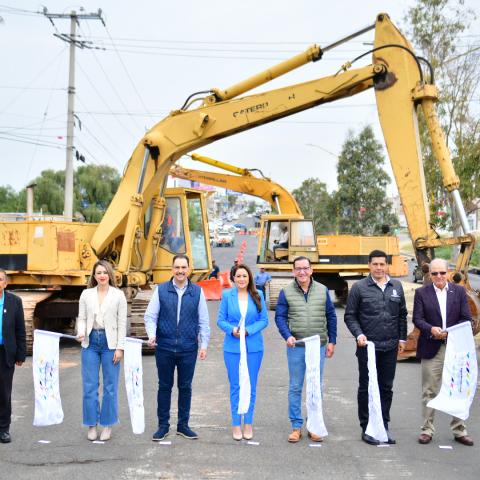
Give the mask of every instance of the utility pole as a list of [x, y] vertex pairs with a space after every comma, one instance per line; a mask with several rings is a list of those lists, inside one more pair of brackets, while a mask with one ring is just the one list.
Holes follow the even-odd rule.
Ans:
[[76, 39], [76, 28], [80, 20], [89, 20], [96, 19], [101, 21], [105, 27], [105, 25], [102, 15], [102, 11], [100, 8], [97, 13], [77, 13], [73, 10], [68, 14], [59, 14], [49, 13], [45, 7], [43, 13], [55, 27], [53, 19], [65, 19], [70, 18], [70, 35], [56, 33], [53, 35], [70, 44], [69, 55], [69, 70], [67, 120], [67, 137], [66, 158], [64, 200], [64, 215], [67, 219], [72, 220], [73, 214], [73, 152], [75, 148], [74, 143], [74, 127], [75, 83], [75, 47], [86, 48], [92, 48], [89, 42]]

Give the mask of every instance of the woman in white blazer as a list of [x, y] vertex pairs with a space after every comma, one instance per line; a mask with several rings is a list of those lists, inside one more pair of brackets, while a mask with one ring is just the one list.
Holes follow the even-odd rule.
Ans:
[[[87, 438], [92, 441], [97, 439], [97, 424], [104, 426], [99, 439], [105, 441], [110, 439], [112, 425], [118, 423], [118, 400], [117, 396], [120, 365], [123, 354], [127, 321], [127, 303], [124, 293], [116, 287], [112, 267], [107, 261], [101, 260], [95, 263], [89, 280], [88, 287], [82, 292], [79, 302], [79, 314], [77, 320], [77, 338], [83, 347], [81, 356], [82, 364], [83, 404], [83, 424], [89, 427]], [[102, 369], [103, 381], [103, 395], [101, 409], [99, 403], [99, 375], [100, 365]]]

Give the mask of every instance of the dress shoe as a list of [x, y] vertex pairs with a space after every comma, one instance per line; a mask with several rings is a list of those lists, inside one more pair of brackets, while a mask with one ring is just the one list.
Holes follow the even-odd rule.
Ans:
[[8, 431], [4, 431], [0, 432], [0, 442], [3, 443], [10, 443], [11, 441], [11, 437]]
[[294, 428], [288, 437], [288, 442], [293, 443], [298, 443], [302, 436], [301, 429], [297, 428]]
[[372, 445], [376, 445], [375, 446], [380, 444], [380, 441], [377, 440], [371, 436], [363, 432], [361, 438], [362, 440], [368, 444]]
[[396, 444], [396, 440], [392, 437], [389, 431], [390, 430], [386, 430], [387, 436], [387, 444], [392, 444], [390, 445]]
[[90, 426], [88, 430], [87, 436], [88, 440], [93, 441], [95, 441], [97, 438], [97, 427], [95, 426]]
[[183, 437], [191, 440], [198, 439], [198, 435], [192, 430], [190, 429], [188, 425], [184, 425], [186, 426], [177, 426], [177, 435], [183, 436]]
[[100, 440], [102, 441], [106, 441], [110, 440], [112, 431], [111, 427], [104, 427], [100, 435]]
[[311, 432], [308, 432], [308, 437], [314, 442], [323, 442], [323, 438], [318, 435], [315, 434]]
[[433, 436], [423, 433], [419, 436], [418, 441], [421, 444], [427, 444], [431, 442]]
[[232, 437], [235, 441], [239, 441], [243, 439], [241, 428], [240, 426], [234, 426], [232, 429]]
[[455, 441], [456, 441], [466, 446], [473, 446], [474, 444], [474, 442], [472, 438], [466, 435], [462, 436], [456, 437], [454, 437]]
[[247, 440], [251, 440], [253, 437], [253, 429], [251, 424], [245, 424], [244, 427], [243, 438]]
[[152, 439], [154, 441], [161, 441], [165, 439], [168, 436], [169, 432], [169, 427], [167, 426], [159, 426], [158, 430], [153, 434]]

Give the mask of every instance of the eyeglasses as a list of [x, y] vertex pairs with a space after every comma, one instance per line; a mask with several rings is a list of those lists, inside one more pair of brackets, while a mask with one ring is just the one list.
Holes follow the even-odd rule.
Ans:
[[441, 272], [430, 272], [431, 276], [436, 276], [440, 275], [443, 276], [447, 274], [447, 272], [443, 271], [439, 271]]
[[304, 271], [304, 272], [308, 272], [311, 268], [310, 266], [308, 267], [296, 267], [295, 266], [294, 271], [298, 273]]

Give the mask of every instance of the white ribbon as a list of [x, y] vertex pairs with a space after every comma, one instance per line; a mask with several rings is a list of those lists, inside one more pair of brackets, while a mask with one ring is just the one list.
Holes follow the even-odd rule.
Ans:
[[306, 398], [307, 420], [307, 430], [311, 433], [323, 437], [328, 435], [323, 416], [322, 388], [321, 383], [320, 367], [321, 357], [320, 359], [321, 344], [319, 335], [314, 335], [297, 341], [305, 343], [306, 382]]
[[239, 374], [239, 385], [240, 389], [239, 396], [239, 401], [237, 413], [240, 414], [244, 414], [248, 412], [250, 404], [251, 390], [250, 380], [248, 368], [247, 357], [245, 333], [245, 316], [242, 315], [239, 326], [240, 332], [240, 351]]
[[469, 410], [475, 395], [477, 383], [478, 367], [477, 363], [475, 343], [470, 322], [463, 322], [463, 323], [447, 328], [448, 337], [442, 374], [442, 384], [439, 394], [427, 404], [428, 407], [436, 409], [458, 418], [465, 420], [469, 417]]
[[45, 426], [59, 424], [63, 422], [64, 415], [61, 400], [59, 386], [59, 339], [62, 335], [57, 333], [39, 330], [34, 330], [33, 357], [32, 361], [35, 397], [35, 408], [33, 426]]
[[136, 434], [142, 434], [145, 430], [145, 417], [143, 391], [142, 345], [142, 340], [126, 336], [124, 356], [124, 367], [125, 383], [129, 408], [133, 433]]
[[372, 341], [367, 341], [368, 367], [369, 382], [368, 387], [368, 398], [369, 420], [365, 433], [370, 436], [381, 442], [388, 442], [388, 437], [383, 420], [377, 374], [375, 350], [375, 345]]

